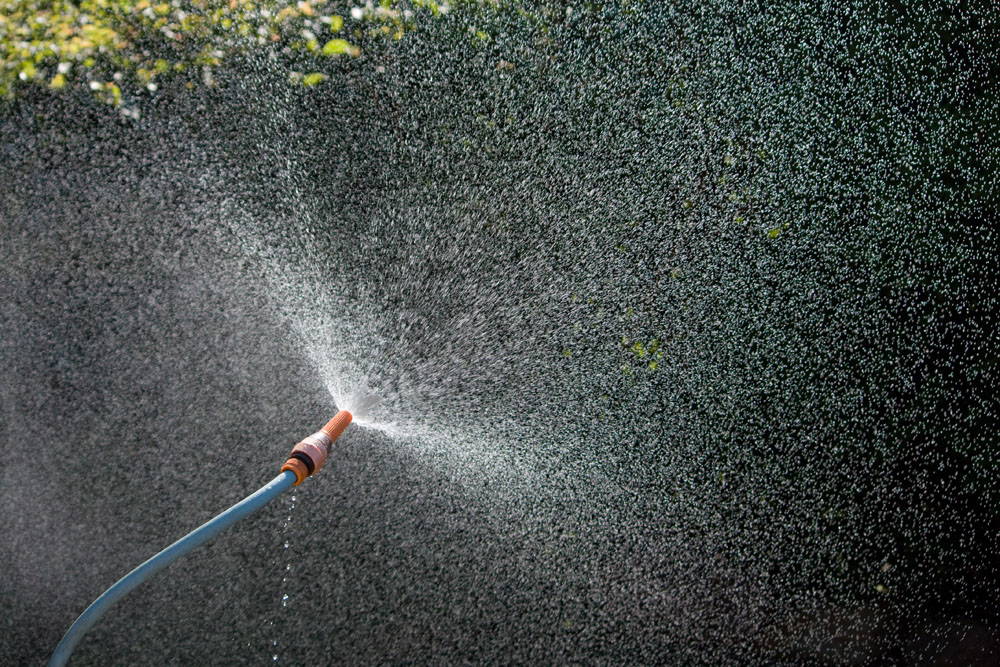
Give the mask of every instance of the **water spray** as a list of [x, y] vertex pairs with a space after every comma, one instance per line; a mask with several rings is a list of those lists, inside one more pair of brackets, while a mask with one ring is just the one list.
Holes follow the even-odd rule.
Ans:
[[83, 637], [114, 604], [134, 589], [179, 558], [195, 549], [238, 521], [250, 515], [292, 486], [296, 486], [322, 468], [331, 450], [332, 444], [344, 431], [353, 419], [352, 413], [342, 409], [319, 431], [303, 439], [292, 450], [279, 475], [257, 491], [186, 535], [140, 565], [120, 579], [92, 603], [76, 620], [61, 640], [48, 663], [49, 667], [60, 667], [66, 664], [75, 648]]

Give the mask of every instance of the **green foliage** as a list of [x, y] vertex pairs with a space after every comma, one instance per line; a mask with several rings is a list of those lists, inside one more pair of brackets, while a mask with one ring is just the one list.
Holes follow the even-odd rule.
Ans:
[[660, 341], [656, 338], [652, 339], [647, 343], [640, 339], [635, 340], [630, 343], [630, 339], [624, 335], [621, 340], [621, 346], [632, 355], [631, 360], [626, 362], [622, 367], [623, 372], [626, 376], [630, 377], [633, 373], [631, 361], [641, 364], [645, 364], [649, 370], [654, 371], [658, 369], [659, 365], [659, 361], [663, 359], [664, 355], [660, 345]]
[[305, 86], [313, 86], [318, 84], [328, 79], [328, 76], [322, 73], [311, 73], [306, 75], [302, 79], [302, 84]]
[[330, 56], [349, 54], [356, 55], [357, 53], [357, 47], [355, 47], [345, 40], [337, 38], [339, 39], [332, 39], [325, 44], [322, 50], [323, 55]]
[[[359, 56], [365, 47], [379, 40], [398, 40], [424, 22], [449, 13], [451, 6], [429, 0], [382, 0], [377, 3], [357, 3], [344, 0], [153, 0], [0, 0], [0, 97], [11, 97], [30, 86], [89, 88], [98, 99], [114, 105], [121, 104], [123, 88], [132, 93], [145, 88], [153, 92], [165, 78], [181, 79], [191, 85], [213, 85], [212, 68], [222, 67], [239, 55], [258, 50], [315, 60], [317, 71], [326, 57]], [[290, 82], [313, 87], [329, 77], [318, 71], [308, 74], [290, 73]], [[473, 11], [479, 0], [459, 0], [454, 6]], [[484, 39], [478, 32], [472, 38]]]

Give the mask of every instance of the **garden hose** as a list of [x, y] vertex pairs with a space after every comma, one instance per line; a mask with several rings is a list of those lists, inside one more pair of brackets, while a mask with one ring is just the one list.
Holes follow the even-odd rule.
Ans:
[[124, 576], [102, 594], [79, 616], [60, 641], [48, 663], [49, 667], [60, 667], [66, 664], [75, 648], [87, 631], [118, 601], [134, 589], [173, 562], [207, 541], [238, 521], [250, 515], [292, 486], [296, 486], [304, 479], [322, 468], [333, 443], [353, 420], [350, 412], [342, 410], [319, 431], [296, 444], [281, 470], [280, 474], [259, 490], [215, 517], [158, 553]]

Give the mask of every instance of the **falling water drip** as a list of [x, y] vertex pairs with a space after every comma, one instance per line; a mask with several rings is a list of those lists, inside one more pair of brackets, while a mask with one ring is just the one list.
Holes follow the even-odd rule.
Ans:
[[[290, 544], [289, 531], [291, 526], [296, 505], [296, 495], [292, 494], [288, 511], [282, 527], [282, 559], [285, 563], [279, 588], [279, 592], [281, 596], [281, 609], [287, 608], [290, 596], [287, 587], [292, 566], [289, 560], [289, 552]], [[277, 662], [280, 656], [274, 620], [268, 620], [268, 629], [272, 636], [271, 642], [272, 662]], [[275, 563], [279, 562], [276, 558]]]

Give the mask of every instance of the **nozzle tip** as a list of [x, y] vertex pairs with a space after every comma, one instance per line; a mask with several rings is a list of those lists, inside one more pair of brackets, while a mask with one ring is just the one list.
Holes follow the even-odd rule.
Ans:
[[353, 416], [348, 410], [341, 410], [320, 430], [327, 435], [331, 442], [336, 440], [353, 420]]

